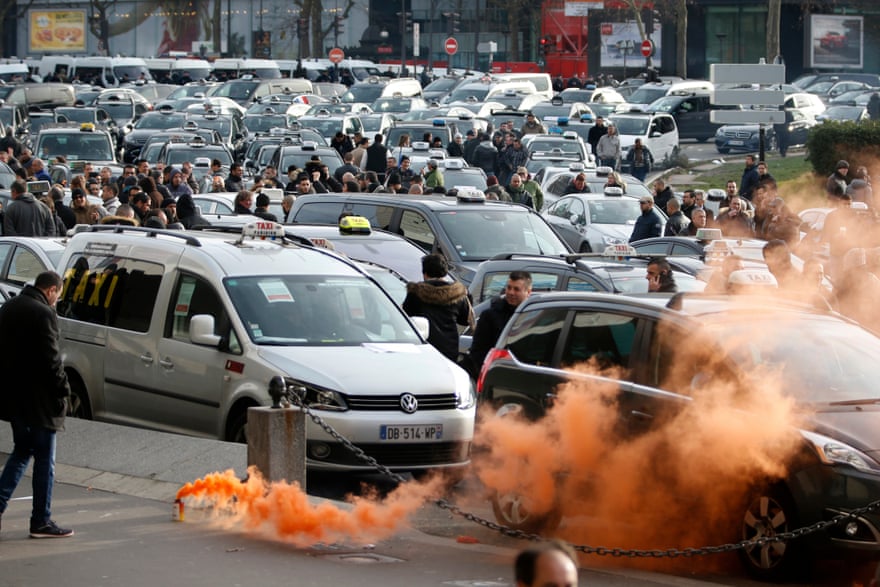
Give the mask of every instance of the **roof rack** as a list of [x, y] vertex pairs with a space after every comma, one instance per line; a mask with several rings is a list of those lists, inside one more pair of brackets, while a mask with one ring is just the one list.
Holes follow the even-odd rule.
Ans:
[[166, 236], [182, 239], [183, 241], [192, 246], [201, 247], [202, 243], [196, 238], [180, 231], [154, 228], [136, 227], [121, 225], [112, 225], [108, 224], [104, 225], [99, 224], [97, 225], [90, 225], [85, 232], [111, 232], [117, 234], [121, 234], [130, 232], [141, 233], [149, 237]]

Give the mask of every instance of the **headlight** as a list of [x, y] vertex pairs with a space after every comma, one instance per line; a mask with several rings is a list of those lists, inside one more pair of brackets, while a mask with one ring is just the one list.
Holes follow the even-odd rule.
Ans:
[[824, 464], [835, 465], [848, 465], [862, 471], [880, 473], [880, 464], [864, 453], [844, 443], [819, 434], [807, 431], [800, 431], [806, 440], [811, 443], [819, 458]]
[[603, 234], [601, 236], [603, 244], [606, 245], [620, 244], [626, 242], [621, 239], [616, 237]]
[[456, 398], [456, 409], [465, 410], [473, 408], [476, 402], [476, 390], [474, 382], [464, 370], [460, 369], [453, 369], [454, 374], [453, 378], [454, 382]]
[[289, 392], [299, 394], [302, 399], [304, 405], [315, 410], [338, 411], [347, 411], [348, 407], [342, 394], [335, 391], [322, 388], [309, 384], [297, 381], [289, 378], [285, 378], [285, 383]]

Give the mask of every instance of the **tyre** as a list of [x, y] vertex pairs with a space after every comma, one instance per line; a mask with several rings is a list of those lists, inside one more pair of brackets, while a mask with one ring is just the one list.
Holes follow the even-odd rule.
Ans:
[[582, 242], [579, 248], [579, 253], [591, 253], [592, 251], [591, 247], [589, 243], [585, 241], [586, 242]]
[[[777, 486], [771, 486], [752, 492], [743, 509], [741, 519], [741, 539], [746, 540], [761, 538], [771, 538], [799, 527], [796, 509], [790, 496], [784, 488]], [[796, 540], [783, 542], [770, 542], [738, 551], [741, 562], [749, 574], [758, 579], [776, 581], [788, 578], [800, 567], [804, 557], [804, 549], [802, 544]]]
[[71, 394], [68, 400], [67, 416], [72, 417], [89, 420], [93, 417], [91, 406], [86, 389], [82, 382], [76, 376], [69, 379]]
[[529, 498], [515, 493], [497, 494], [492, 494], [491, 501], [494, 515], [497, 523], [513, 529], [529, 533], [535, 533], [541, 531], [551, 531], [558, 527], [561, 521], [561, 513], [556, 503], [549, 512], [537, 514], [529, 510]]
[[728, 148], [717, 147], [717, 150], [719, 154], [725, 155], [730, 153], [730, 149]]
[[244, 409], [238, 410], [230, 416], [227, 422], [225, 441], [247, 444], [247, 406]]

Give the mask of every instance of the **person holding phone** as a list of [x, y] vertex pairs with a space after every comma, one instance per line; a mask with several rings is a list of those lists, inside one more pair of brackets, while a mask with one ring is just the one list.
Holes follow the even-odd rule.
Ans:
[[648, 281], [648, 291], [651, 293], [674, 293], [678, 291], [674, 278], [671, 267], [665, 259], [659, 258], [653, 258], [648, 262], [646, 277]]

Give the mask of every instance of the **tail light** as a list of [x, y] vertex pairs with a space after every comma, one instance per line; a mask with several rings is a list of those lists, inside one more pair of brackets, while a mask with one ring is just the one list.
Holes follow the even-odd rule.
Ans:
[[505, 349], [492, 348], [488, 353], [481, 368], [477, 383], [477, 392], [478, 394], [482, 393], [485, 376], [491, 364], [495, 361], [501, 359], [506, 359], [512, 357], [511, 353]]

